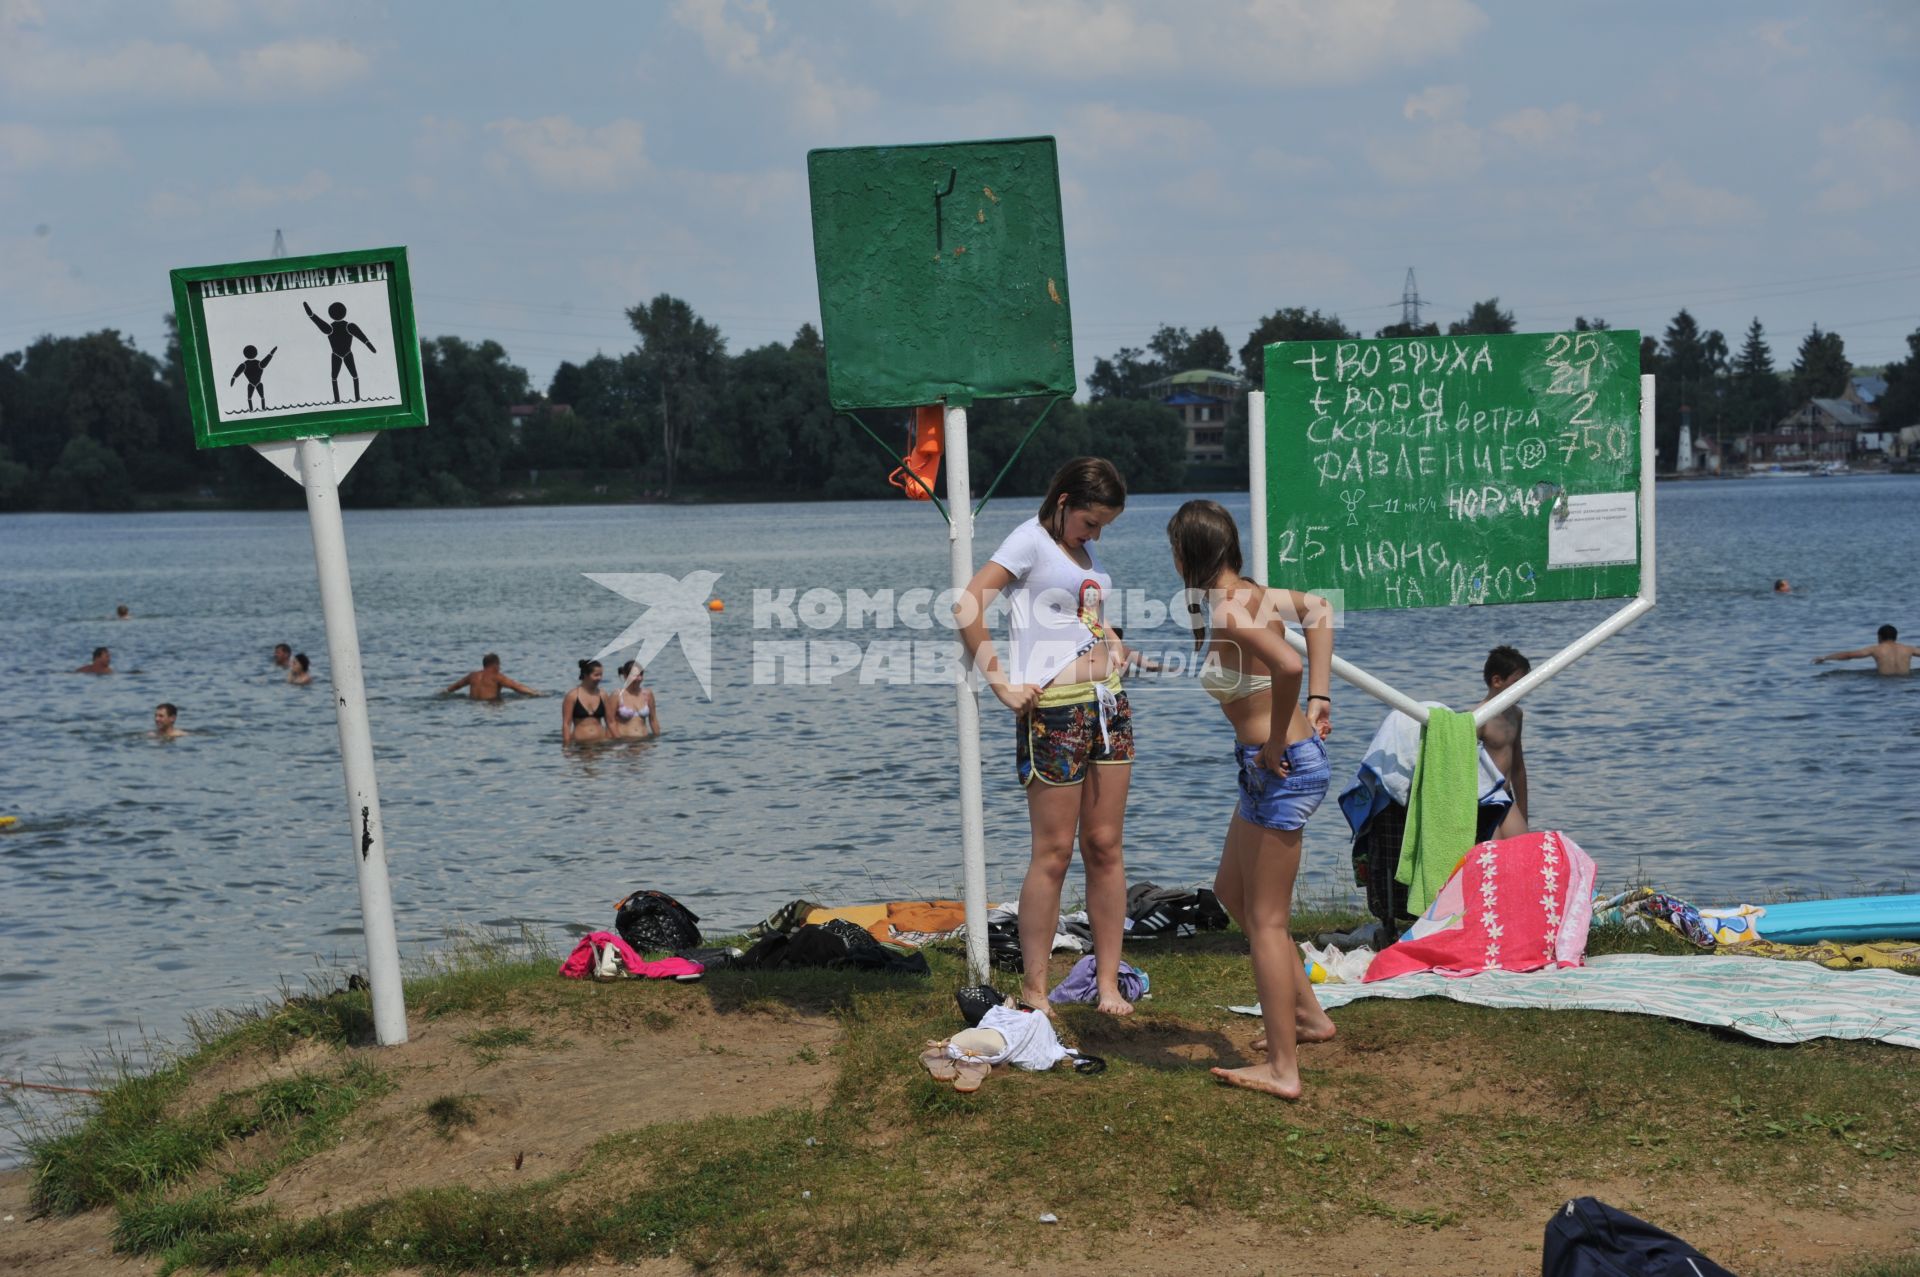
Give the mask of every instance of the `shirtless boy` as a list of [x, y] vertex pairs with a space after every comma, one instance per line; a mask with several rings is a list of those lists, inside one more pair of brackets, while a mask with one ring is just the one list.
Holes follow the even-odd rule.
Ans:
[[105, 647], [97, 647], [93, 651], [91, 660], [86, 664], [76, 668], [73, 672], [82, 674], [101, 675], [113, 673], [109, 649]]
[[471, 700], [496, 701], [501, 698], [503, 688], [530, 697], [543, 695], [538, 691], [531, 689], [504, 675], [500, 670], [500, 657], [491, 653], [484, 655], [481, 669], [467, 674], [444, 689], [442, 694], [448, 694], [467, 687]]
[[[1522, 746], [1523, 713], [1516, 704], [1479, 727], [1479, 738], [1492, 760], [1506, 778], [1513, 797], [1513, 802], [1492, 837], [1507, 838], [1526, 833], [1528, 796], [1526, 768]], [[1512, 646], [1501, 645], [1491, 650], [1483, 667], [1483, 676], [1488, 692], [1479, 704], [1483, 704], [1530, 671], [1530, 661]]]
[[1897, 641], [1897, 629], [1890, 624], [1880, 626], [1877, 632], [1878, 643], [1856, 650], [1837, 652], [1813, 658], [1813, 663], [1859, 659], [1873, 659], [1879, 674], [1885, 676], [1907, 675], [1911, 673], [1913, 659], [1920, 654], [1920, 649]]

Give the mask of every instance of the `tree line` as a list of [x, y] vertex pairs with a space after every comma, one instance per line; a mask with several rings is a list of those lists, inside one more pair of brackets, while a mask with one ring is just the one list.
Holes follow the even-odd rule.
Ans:
[[[810, 324], [793, 337], [731, 354], [722, 332], [681, 299], [663, 294], [626, 312], [636, 339], [632, 350], [561, 364], [542, 393], [499, 343], [444, 336], [421, 341], [430, 427], [389, 432], [342, 484], [342, 501], [358, 506], [457, 505], [520, 499], [852, 499], [887, 495], [884, 478], [910, 443], [907, 412], [861, 414], [879, 443], [828, 405], [824, 344]], [[195, 450], [177, 330], [169, 315], [167, 349], [157, 358], [114, 330], [40, 339], [0, 358], [0, 510], [121, 510], [155, 505], [292, 506], [299, 490], [243, 447]], [[1145, 343], [1094, 361], [1086, 401], [982, 400], [969, 412], [971, 471], [981, 489], [1005, 469], [1001, 495], [1037, 495], [1062, 460], [1090, 451], [1111, 457], [1138, 491], [1178, 491], [1188, 480], [1184, 427], [1147, 387], [1169, 373], [1196, 368], [1234, 370], [1236, 355], [1217, 326], [1194, 332], [1162, 324]], [[1737, 350], [1682, 309], [1660, 337], [1642, 337], [1642, 369], [1657, 375], [1657, 416], [1663, 464], [1671, 463], [1684, 402], [1698, 438], [1770, 429], [1793, 404], [1840, 394], [1851, 371], [1839, 334], [1813, 329], [1789, 369], [1779, 370], [1757, 317]], [[1358, 338], [1335, 314], [1291, 306], [1266, 315], [1237, 352], [1238, 371], [1258, 386], [1265, 344], [1282, 340]], [[1906, 359], [1887, 368], [1882, 422], [1920, 422], [1920, 331], [1914, 332]], [[1514, 317], [1493, 297], [1444, 330], [1453, 335], [1513, 332]], [[1244, 472], [1247, 425], [1244, 396], [1226, 418], [1228, 469]], [[1442, 335], [1432, 323], [1382, 327], [1375, 336]], [[1606, 328], [1605, 320], [1580, 317], [1576, 329]], [[1044, 409], [1047, 421], [1021, 448]]]
[[[1753, 318], [1736, 352], [1720, 331], [1702, 328], [1687, 308], [1680, 308], [1661, 336], [1641, 335], [1640, 372], [1655, 375], [1656, 442], [1663, 469], [1673, 465], [1685, 405], [1695, 438], [1731, 438], [1772, 431], [1790, 411], [1810, 399], [1840, 397], [1854, 372], [1840, 335], [1815, 326], [1800, 342], [1792, 365], [1779, 369], [1760, 318]], [[1239, 372], [1253, 387], [1264, 382], [1264, 347], [1278, 341], [1359, 339], [1365, 335], [1332, 313], [1292, 306], [1265, 315], [1239, 350], [1236, 364], [1225, 336], [1214, 326], [1196, 332], [1163, 324], [1143, 347], [1124, 347], [1110, 357], [1096, 360], [1087, 383], [1092, 399], [1141, 397], [1151, 382], [1172, 372], [1200, 368]], [[1883, 429], [1920, 423], [1920, 331], [1907, 336], [1908, 356], [1884, 368], [1887, 389], [1876, 404]], [[1513, 333], [1516, 318], [1495, 297], [1476, 302], [1463, 318], [1446, 325], [1395, 323], [1374, 331], [1377, 338]], [[1244, 469], [1247, 455], [1247, 406], [1243, 398], [1228, 419], [1224, 438], [1229, 465]], [[1607, 320], [1579, 315], [1572, 326], [1575, 331], [1608, 330]]]

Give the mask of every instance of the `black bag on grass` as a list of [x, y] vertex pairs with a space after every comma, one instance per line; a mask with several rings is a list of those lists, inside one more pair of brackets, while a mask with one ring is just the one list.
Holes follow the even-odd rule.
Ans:
[[1569, 1200], [1547, 1223], [1543, 1246], [1542, 1277], [1735, 1277], [1686, 1242], [1646, 1222], [1588, 1196]]
[[615, 929], [628, 944], [640, 952], [673, 953], [698, 948], [702, 942], [697, 916], [670, 895], [654, 890], [643, 890], [632, 893], [617, 905]]

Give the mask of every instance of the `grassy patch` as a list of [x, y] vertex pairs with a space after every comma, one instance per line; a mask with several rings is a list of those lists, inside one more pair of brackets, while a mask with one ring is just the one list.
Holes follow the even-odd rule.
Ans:
[[[1339, 1042], [1302, 1053], [1309, 1101], [1291, 1106], [1216, 1086], [1204, 1065], [1240, 1062], [1257, 1026], [1222, 1009], [1252, 996], [1243, 938], [1230, 933], [1134, 945], [1128, 957], [1152, 972], [1154, 996], [1128, 1021], [1067, 1008], [1063, 1034], [1110, 1061], [1106, 1074], [994, 1075], [976, 1096], [933, 1081], [914, 1062], [923, 1042], [954, 1030], [953, 989], [967, 980], [958, 954], [933, 950], [931, 981], [822, 971], [714, 972], [703, 985], [649, 988], [646, 1010], [612, 1012], [603, 988], [554, 980], [550, 964], [435, 972], [407, 994], [413, 1014], [466, 1008], [490, 1021], [457, 1039], [476, 1052], [558, 1048], [553, 1022], [638, 1023], [714, 1047], [712, 1016], [833, 1014], [841, 1026], [826, 1107], [656, 1125], [604, 1135], [577, 1171], [497, 1189], [425, 1189], [310, 1218], [285, 1218], [251, 1199], [275, 1172], [344, 1130], [356, 1101], [381, 1083], [364, 1065], [304, 1073], [173, 1114], [196, 1066], [186, 1063], [116, 1085], [86, 1125], [35, 1149], [36, 1194], [54, 1210], [117, 1203], [120, 1245], [198, 1268], [278, 1271], [536, 1268], [673, 1255], [700, 1267], [798, 1273], [937, 1259], [960, 1237], [993, 1236], [1008, 1263], [1042, 1263], [1062, 1241], [1090, 1257], [1124, 1245], [1128, 1230], [1161, 1221], [1247, 1220], [1282, 1237], [1321, 1239], [1368, 1219], [1419, 1232], [1455, 1229], [1463, 1220], [1527, 1216], [1569, 1184], [1634, 1183], [1651, 1196], [1753, 1188], [1790, 1207], [1854, 1210], [1837, 1184], [1910, 1183], [1920, 1171], [1920, 1074], [1904, 1050], [1829, 1040], [1785, 1048], [1655, 1018], [1587, 1012], [1498, 1011], [1443, 1001], [1363, 1001], [1337, 1012]], [[271, 1155], [239, 1161], [217, 1185], [193, 1178], [219, 1150], [271, 1128]], [[442, 1136], [479, 1121], [475, 1096], [448, 1093], [423, 1109]], [[1669, 936], [1596, 931], [1595, 951], [1668, 948]], [[1846, 1277], [1920, 1277], [1920, 1269], [1900, 1258], [1850, 1271]], [[273, 1045], [251, 1021], [231, 1030], [261, 1050]], [[1345, 927], [1358, 919], [1331, 912], [1299, 930]], [[1058, 1215], [1058, 1229], [1032, 1228], [1041, 1211]]]
[[474, 1103], [475, 1096], [462, 1094], [441, 1096], [428, 1103], [423, 1110], [426, 1116], [441, 1136], [450, 1137], [456, 1130], [477, 1125], [478, 1113]]
[[[131, 1077], [104, 1093], [91, 1117], [79, 1127], [35, 1143], [31, 1148], [34, 1206], [60, 1214], [135, 1199], [147, 1202], [197, 1172], [229, 1144], [268, 1130], [289, 1136], [279, 1157], [280, 1165], [305, 1155], [335, 1129], [336, 1123], [364, 1099], [385, 1089], [386, 1079], [366, 1061], [355, 1060], [328, 1074], [303, 1073], [224, 1096], [189, 1112], [174, 1112], [172, 1102], [184, 1088], [191, 1070], [183, 1062], [148, 1077]], [[234, 1190], [246, 1190], [250, 1181], [244, 1175], [233, 1181]]]

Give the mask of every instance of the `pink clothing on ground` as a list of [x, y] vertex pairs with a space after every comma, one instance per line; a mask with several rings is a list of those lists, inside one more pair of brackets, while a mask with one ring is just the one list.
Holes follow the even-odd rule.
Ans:
[[1364, 983], [1429, 969], [1448, 976], [1463, 976], [1494, 969], [1522, 972], [1546, 967], [1581, 966], [1591, 918], [1595, 866], [1591, 858], [1563, 833], [1550, 831], [1480, 844], [1471, 850], [1422, 919], [1398, 942], [1381, 951], [1367, 970]]
[[600, 948], [611, 947], [618, 952], [626, 970], [636, 976], [651, 979], [662, 979], [702, 974], [704, 969], [701, 964], [677, 957], [670, 957], [655, 961], [646, 960], [615, 932], [597, 931], [583, 937], [558, 971], [564, 978], [583, 979], [592, 975]]

